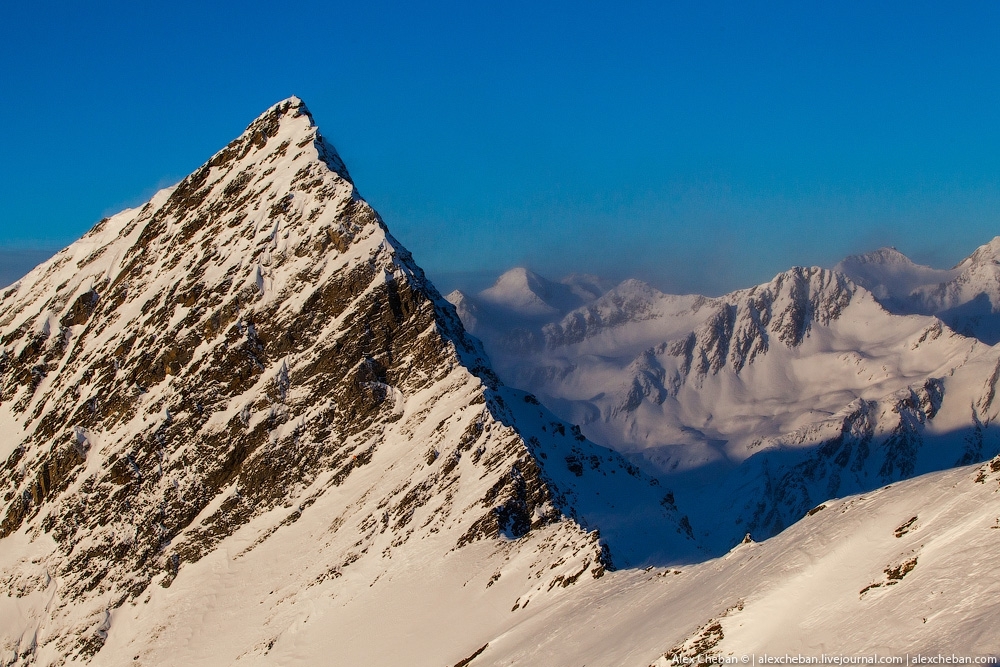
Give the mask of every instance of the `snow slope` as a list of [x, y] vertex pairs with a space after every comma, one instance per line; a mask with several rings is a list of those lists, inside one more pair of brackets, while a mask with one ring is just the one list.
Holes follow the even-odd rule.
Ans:
[[1000, 540], [1000, 458], [989, 463], [935, 473], [861, 495], [826, 502], [794, 526], [767, 542], [741, 544], [721, 558], [692, 566], [623, 571], [594, 582], [490, 639], [485, 650], [469, 664], [473, 667], [520, 665], [669, 665], [675, 657], [698, 659], [768, 655], [885, 656], [925, 655], [998, 656], [1000, 646], [994, 623], [1000, 611], [1000, 582], [994, 556]]

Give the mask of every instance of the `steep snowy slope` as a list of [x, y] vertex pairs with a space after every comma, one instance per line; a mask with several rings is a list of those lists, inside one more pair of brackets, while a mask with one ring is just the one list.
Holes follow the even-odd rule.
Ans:
[[792, 655], [858, 658], [862, 656], [997, 656], [1000, 652], [995, 620], [1000, 612], [1000, 582], [995, 555], [1000, 542], [1000, 458], [986, 464], [940, 472], [862, 495], [825, 502], [799, 523], [768, 542], [740, 544], [722, 558], [692, 566], [616, 572], [537, 612], [506, 632], [490, 639], [469, 667], [522, 665], [671, 665], [675, 659], [743, 658]]
[[[0, 295], [0, 581], [0, 655], [7, 664], [95, 660], [99, 664], [272, 664], [272, 649], [315, 663], [331, 645], [366, 665], [395, 660], [389, 647], [423, 642], [417, 665], [460, 660], [475, 629], [500, 627], [528, 603], [557, 596], [578, 581], [601, 576], [612, 565], [694, 559], [699, 552], [678, 509], [661, 504], [663, 489], [615, 453], [596, 446], [523, 393], [503, 388], [455, 314], [359, 194], [336, 151], [320, 136], [302, 102], [294, 97], [271, 108], [195, 173], [141, 207], [113, 216]], [[425, 596], [436, 589], [455, 606], [444, 612]]]

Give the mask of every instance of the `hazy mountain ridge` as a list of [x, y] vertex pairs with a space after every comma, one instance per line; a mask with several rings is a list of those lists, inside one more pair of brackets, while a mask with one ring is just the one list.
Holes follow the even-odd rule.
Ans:
[[894, 249], [885, 248], [863, 255], [848, 257], [835, 267], [872, 291], [890, 311], [904, 314], [915, 313], [936, 316], [960, 333], [977, 338], [989, 344], [1000, 342], [1000, 236], [974, 250], [972, 254], [950, 270], [940, 270], [916, 264]]
[[916, 264], [894, 247], [884, 247], [871, 252], [847, 257], [835, 266], [834, 270], [849, 276], [853, 281], [871, 291], [878, 299], [883, 300], [903, 297], [921, 286], [946, 282], [955, 277], [955, 270], [942, 270]]

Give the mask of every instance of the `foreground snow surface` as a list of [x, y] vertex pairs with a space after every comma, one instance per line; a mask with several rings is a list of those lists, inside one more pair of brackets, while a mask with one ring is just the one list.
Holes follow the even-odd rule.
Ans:
[[[652, 665], [670, 652], [690, 657], [788, 653], [805, 655], [939, 653], [986, 655], [1000, 651], [994, 620], [1000, 616], [1000, 581], [994, 559], [1000, 540], [1000, 458], [991, 463], [936, 473], [862, 495], [833, 501], [770, 541], [742, 544], [723, 557], [691, 566], [618, 571], [597, 579], [587, 578], [533, 604], [512, 609], [531, 574], [531, 548], [498, 549], [484, 542], [440, 557], [432, 541], [407, 553], [408, 562], [378, 579], [378, 564], [362, 562], [339, 579], [316, 582], [317, 559], [330, 535], [326, 512], [316, 510], [286, 529], [282, 540], [268, 540], [250, 552], [241, 532], [229, 538], [209, 556], [182, 571], [171, 588], [152, 587], [146, 597], [111, 613], [109, 640], [92, 665], [196, 665], [453, 665], [485, 647], [470, 665]], [[21, 598], [0, 597], [0, 619], [6, 628], [18, 618], [38, 614], [58, 592]]]
[[[589, 584], [519, 623], [513, 630], [493, 639], [472, 665], [649, 665], [671, 650], [681, 655], [800, 654], [804, 655], [915, 654], [995, 655], [1000, 649], [995, 620], [1000, 617], [1000, 583], [995, 556], [1000, 543], [1000, 459], [993, 463], [932, 474], [866, 494], [825, 503], [825, 507], [769, 541], [739, 545], [724, 557], [689, 567], [620, 572]], [[690, 648], [693, 644], [711, 645], [717, 636], [720, 642], [702, 652]], [[718, 621], [718, 632], [709, 630]]]

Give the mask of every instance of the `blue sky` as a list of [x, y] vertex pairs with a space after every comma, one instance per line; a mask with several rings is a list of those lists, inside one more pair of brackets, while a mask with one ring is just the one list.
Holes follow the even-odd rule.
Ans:
[[194, 170], [270, 104], [295, 93], [307, 102], [325, 135], [337, 146], [362, 192], [431, 275], [444, 284], [525, 264], [553, 277], [572, 271], [643, 277], [666, 289], [715, 293], [763, 281], [791, 265], [831, 265], [846, 254], [892, 244], [918, 261], [949, 266], [1000, 232], [1000, 3], [763, 3], [716, 2], [632, 3], [624, 9], [597, 2], [283, 3], [248, 1], [239, 3], [7, 3], [0, 11], [0, 263], [27, 249], [63, 247], [104, 216], [135, 204]]

